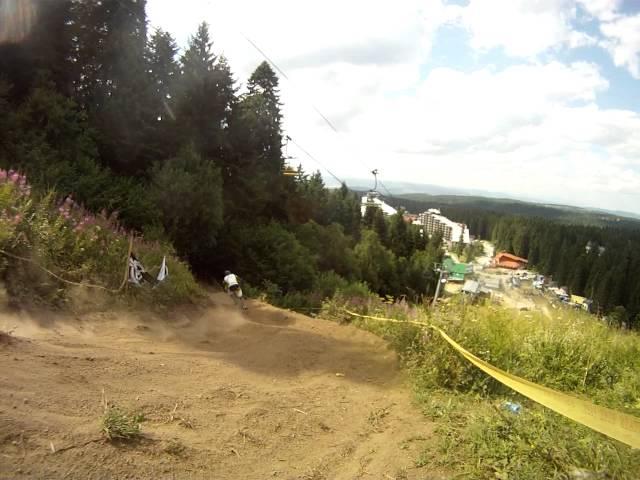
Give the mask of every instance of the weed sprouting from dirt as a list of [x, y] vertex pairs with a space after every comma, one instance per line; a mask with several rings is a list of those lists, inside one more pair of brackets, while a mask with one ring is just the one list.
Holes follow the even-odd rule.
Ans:
[[140, 427], [140, 423], [145, 419], [141, 414], [131, 414], [124, 412], [116, 406], [108, 406], [105, 411], [102, 421], [102, 430], [108, 440], [133, 440], [141, 437]]
[[408, 480], [409, 477], [408, 476], [407, 470], [403, 468], [403, 469], [398, 470], [394, 476], [394, 480]]
[[376, 428], [376, 429], [380, 427], [384, 418], [389, 415], [390, 411], [388, 407], [379, 408], [369, 413], [368, 420], [369, 424]]
[[166, 446], [163, 451], [171, 455], [178, 456], [184, 456], [187, 450], [185, 446], [179, 440], [175, 439], [171, 439]]
[[309, 469], [302, 477], [303, 480], [326, 480], [326, 476], [324, 472], [324, 468], [321, 466], [320, 466]]

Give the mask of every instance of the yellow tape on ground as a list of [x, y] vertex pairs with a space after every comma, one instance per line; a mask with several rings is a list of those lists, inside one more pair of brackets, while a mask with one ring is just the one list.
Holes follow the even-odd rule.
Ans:
[[346, 310], [349, 315], [385, 322], [411, 324], [434, 329], [445, 340], [467, 360], [490, 376], [519, 393], [540, 404], [560, 414], [594, 430], [635, 448], [640, 448], [640, 418], [604, 407], [596, 405], [588, 401], [536, 384], [495, 367], [469, 352], [451, 338], [441, 329], [433, 325], [422, 322], [407, 321], [362, 315]]

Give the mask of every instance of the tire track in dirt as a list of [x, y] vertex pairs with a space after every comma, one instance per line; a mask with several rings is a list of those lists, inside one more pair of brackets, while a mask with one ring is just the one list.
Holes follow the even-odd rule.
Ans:
[[[246, 315], [234, 308], [227, 297], [219, 293], [212, 297], [215, 306], [207, 310], [177, 312], [167, 321], [148, 316], [125, 314], [89, 315], [79, 319], [43, 317], [1, 317], [0, 329], [15, 326], [13, 341], [0, 344], [0, 478], [89, 478], [350, 479], [363, 478], [402, 479], [437, 479], [445, 476], [413, 467], [420, 450], [432, 441], [432, 427], [412, 404], [395, 356], [379, 338], [358, 329], [299, 315], [252, 301]], [[144, 439], [131, 445], [89, 441], [99, 437], [103, 389], [109, 402], [145, 414]]]

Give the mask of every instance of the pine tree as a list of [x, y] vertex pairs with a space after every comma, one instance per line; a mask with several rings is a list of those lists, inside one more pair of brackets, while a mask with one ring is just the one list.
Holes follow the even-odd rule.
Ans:
[[408, 257], [411, 253], [411, 239], [409, 233], [408, 227], [404, 219], [402, 209], [390, 217], [389, 224], [389, 247], [397, 257]]
[[156, 29], [148, 44], [146, 55], [147, 59], [149, 78], [154, 96], [155, 109], [154, 112], [158, 120], [174, 119], [173, 106], [175, 94], [176, 82], [180, 72], [180, 68], [176, 59], [178, 48], [176, 43], [171, 34], [160, 29]]
[[284, 160], [282, 149], [282, 131], [280, 106], [278, 88], [278, 79], [268, 63], [264, 62], [254, 72], [249, 79], [246, 94], [242, 96], [232, 120], [232, 143], [238, 164], [242, 167], [244, 172], [252, 171], [251, 178], [244, 178], [245, 190], [251, 192], [250, 197], [254, 200], [252, 209], [255, 214], [271, 218], [283, 219], [287, 218], [287, 196], [291, 194], [295, 187], [288, 178], [282, 175]]
[[385, 247], [389, 247], [388, 225], [384, 214], [380, 208], [374, 208], [373, 225], [373, 229], [376, 233], [380, 241]]
[[330, 223], [334, 222], [338, 223], [344, 227], [346, 233], [358, 239], [359, 235], [361, 220], [361, 211], [360, 202], [356, 194], [350, 191], [345, 183], [342, 183], [339, 189], [332, 190], [329, 194], [327, 209]]
[[310, 219], [322, 225], [328, 224], [328, 214], [327, 210], [328, 196], [320, 171], [317, 171], [310, 176], [306, 176], [296, 182], [297, 188], [297, 195], [290, 197], [291, 203], [302, 204], [305, 211], [306, 221]]
[[[219, 161], [224, 158], [227, 150], [229, 124], [231, 115], [236, 101], [234, 83], [230, 69], [224, 57], [218, 57], [213, 53], [208, 24], [203, 22], [189, 42], [189, 46], [181, 58], [181, 71], [177, 103], [177, 120], [183, 133], [183, 143], [192, 142], [201, 154]], [[227, 165], [220, 165], [224, 169]]]
[[82, 107], [88, 111], [92, 125], [101, 132], [99, 147], [103, 161], [124, 173], [137, 173], [146, 167], [140, 156], [144, 143], [144, 133], [149, 123], [153, 121], [146, 72], [145, 48], [147, 40], [146, 30], [145, 0], [88, 0], [74, 3], [73, 13], [75, 18], [73, 27], [74, 49], [73, 62], [77, 69], [75, 89], [78, 101]]
[[176, 88], [180, 70], [176, 57], [178, 48], [172, 35], [157, 28], [148, 44], [146, 54], [148, 69], [148, 79], [150, 91], [150, 122], [145, 137], [145, 150], [143, 154], [146, 164], [158, 159], [165, 159], [176, 155], [180, 142], [176, 120], [176, 107], [175, 102]]

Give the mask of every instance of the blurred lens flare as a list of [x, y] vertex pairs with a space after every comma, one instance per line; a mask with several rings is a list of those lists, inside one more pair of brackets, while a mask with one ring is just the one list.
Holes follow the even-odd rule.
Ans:
[[14, 43], [22, 41], [29, 33], [36, 20], [37, 12], [37, 0], [0, 0], [0, 44], [5, 43]]

